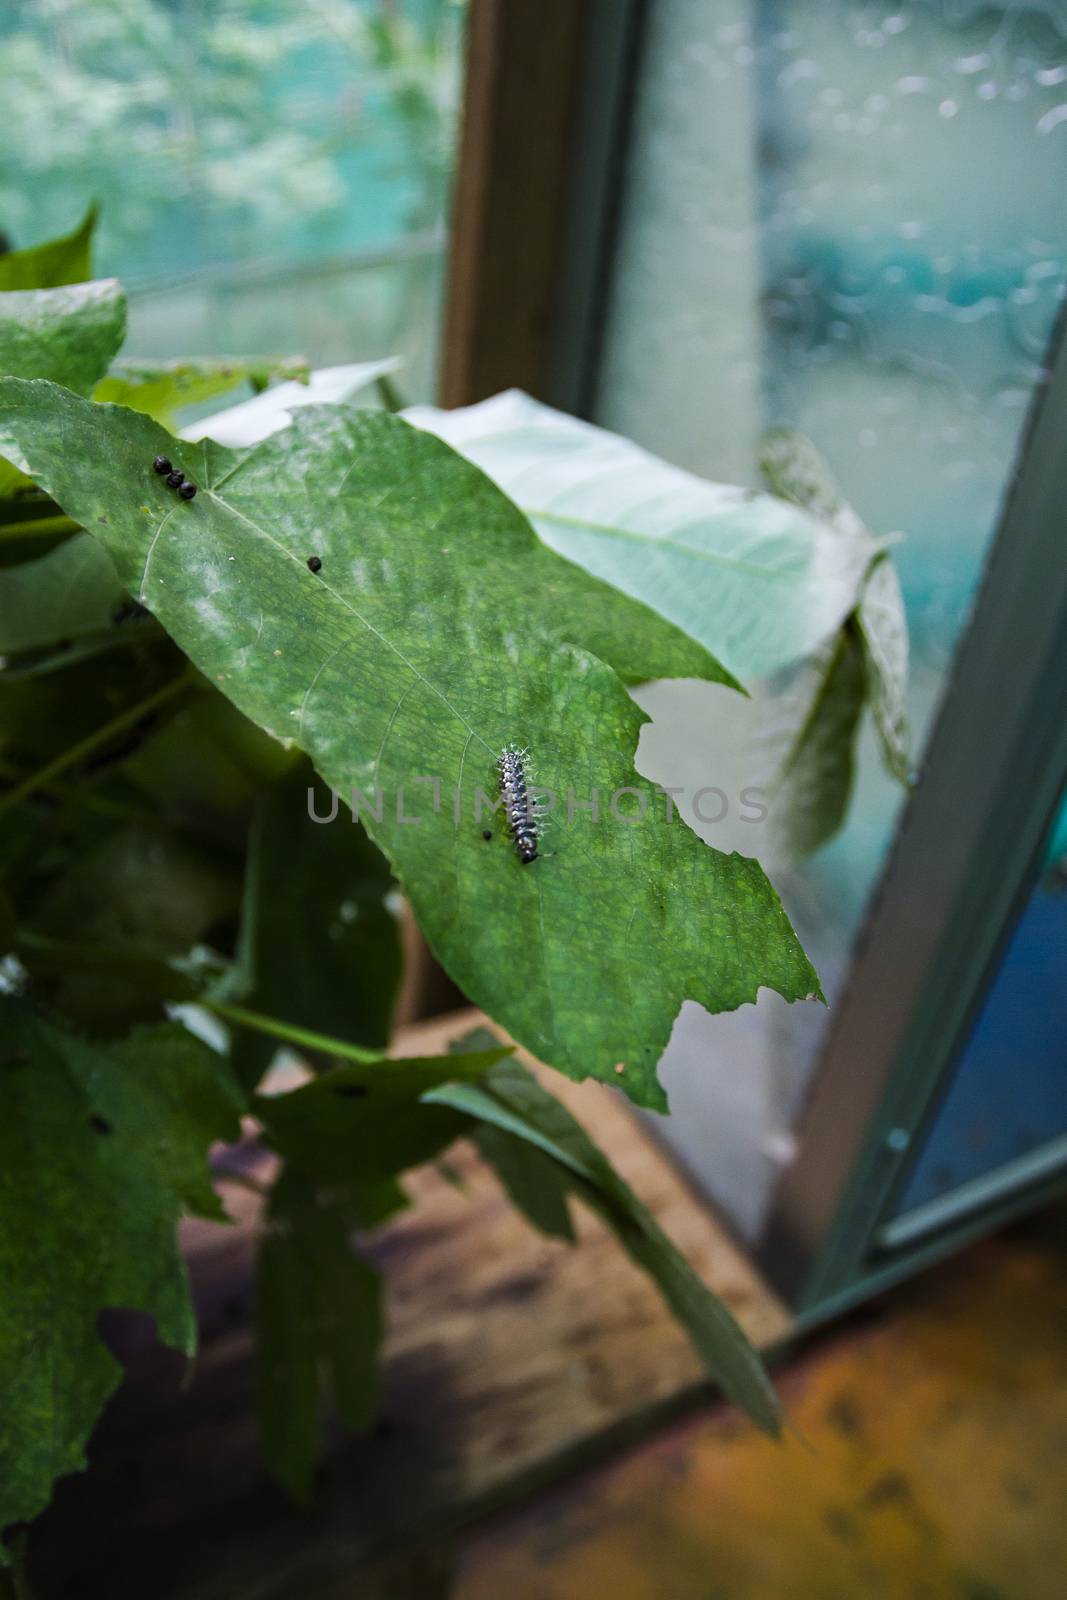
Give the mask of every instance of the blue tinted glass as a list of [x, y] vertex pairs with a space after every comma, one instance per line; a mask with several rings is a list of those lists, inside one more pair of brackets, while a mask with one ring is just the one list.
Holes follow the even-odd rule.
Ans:
[[939, 1109], [896, 1209], [898, 1214], [928, 1202], [1067, 1133], [1067, 801], [1052, 832], [1044, 869], [1022, 912], [964, 1048], [948, 1092]]

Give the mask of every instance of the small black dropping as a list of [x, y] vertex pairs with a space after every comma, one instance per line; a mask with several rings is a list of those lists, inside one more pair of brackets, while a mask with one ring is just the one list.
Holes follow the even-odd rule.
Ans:
[[168, 485], [173, 488], [179, 488], [184, 482], [184, 474], [179, 470], [175, 469], [168, 473], [165, 480]]
[[157, 474], [166, 475], [172, 471], [172, 464], [166, 456], [159, 454], [154, 457], [153, 466], [154, 470]]
[[317, 573], [321, 570], [322, 562], [318, 556], [310, 556], [307, 561], [307, 566], [312, 573]]
[[493, 836], [492, 830], [486, 828], [482, 833], [482, 839], [488, 842], [492, 840]]
[[366, 1096], [369, 1092], [367, 1087], [363, 1085], [350, 1084], [352, 1085], [341, 1085], [335, 1086], [333, 1092], [340, 1097], [353, 1098], [361, 1098]]
[[186, 500], [191, 500], [197, 494], [197, 487], [192, 483], [187, 481], [180, 485], [178, 492], [181, 497]]
[[88, 1119], [89, 1125], [93, 1130], [102, 1135], [110, 1134], [113, 1130], [112, 1125], [107, 1119], [96, 1113], [92, 1113]]

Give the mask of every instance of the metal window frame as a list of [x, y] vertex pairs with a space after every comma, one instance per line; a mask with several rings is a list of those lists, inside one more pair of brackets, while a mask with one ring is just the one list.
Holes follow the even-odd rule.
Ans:
[[1067, 1185], [1067, 1169], [1053, 1173], [888, 1256], [876, 1239], [915, 1148], [949, 1083], [965, 1033], [986, 988], [1022, 897], [1032, 883], [1044, 838], [1067, 777], [1067, 525], [1067, 348], [1060, 323], [1050, 371], [1036, 394], [976, 604], [913, 796], [890, 855], [798, 1129], [796, 1159], [780, 1183], [756, 1257], [765, 1274], [802, 1314], [814, 1315], [863, 1296]]

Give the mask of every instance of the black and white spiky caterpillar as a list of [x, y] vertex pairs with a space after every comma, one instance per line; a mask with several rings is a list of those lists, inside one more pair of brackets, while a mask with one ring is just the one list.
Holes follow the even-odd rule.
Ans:
[[497, 762], [500, 790], [507, 828], [522, 864], [530, 864], [538, 858], [539, 823], [534, 803], [529, 794], [524, 763], [525, 753], [507, 745], [501, 753]]

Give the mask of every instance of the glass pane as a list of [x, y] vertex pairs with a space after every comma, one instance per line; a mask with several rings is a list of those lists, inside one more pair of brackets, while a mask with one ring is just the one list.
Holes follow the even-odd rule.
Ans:
[[896, 1214], [907, 1213], [1045, 1147], [1064, 1145], [1059, 1162], [1067, 1163], [1067, 1071], [1065, 1067], [1067, 1028], [1067, 801], [1065, 797], [1040, 876], [1021, 915], [961, 1055], [949, 1089], [935, 1117], [898, 1204]]
[[[651, 8], [625, 185], [596, 419], [707, 477], [755, 483], [755, 445], [764, 427], [787, 424], [811, 436], [862, 517], [880, 534], [894, 533], [913, 642], [912, 721], [921, 750], [964, 625], [1067, 275], [1067, 24], [1062, 7], [829, 0], [660, 0]], [[745, 1230], [755, 1231], [826, 1025], [826, 1014], [763, 997], [756, 1011], [713, 1021], [687, 1006], [663, 1071], [677, 1113], [667, 1132]], [[849, 823], [837, 839], [801, 869], [769, 864], [833, 1003], [902, 806], [902, 793], [882, 772], [868, 731]], [[739, 792], [746, 781], [740, 733], [745, 713], [722, 690], [656, 685], [640, 697], [656, 720], [641, 744], [642, 768], [659, 782]], [[729, 819], [704, 831], [711, 843], [766, 858], [758, 828], [732, 828]]]
[[0, 12], [0, 70], [4, 89], [5, 136], [0, 154], [0, 229], [12, 244], [33, 243], [71, 228], [93, 196], [103, 203], [95, 270], [120, 276], [131, 290], [129, 353], [148, 356], [297, 353], [320, 365], [398, 352], [408, 356], [407, 393], [431, 397], [447, 196], [453, 159], [461, 61], [462, 4], [444, 0], [124, 0], [34, 0]]

